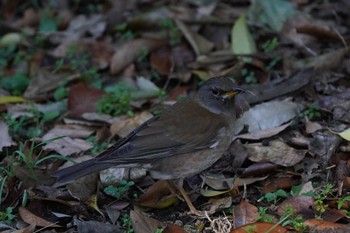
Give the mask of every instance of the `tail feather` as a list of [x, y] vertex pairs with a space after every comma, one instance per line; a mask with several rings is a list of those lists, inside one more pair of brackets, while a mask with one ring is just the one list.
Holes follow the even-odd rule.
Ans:
[[53, 177], [56, 177], [56, 185], [63, 185], [69, 182], [87, 175], [103, 170], [107, 169], [111, 167], [111, 164], [105, 163], [96, 163], [94, 158], [69, 167], [59, 170], [52, 174]]

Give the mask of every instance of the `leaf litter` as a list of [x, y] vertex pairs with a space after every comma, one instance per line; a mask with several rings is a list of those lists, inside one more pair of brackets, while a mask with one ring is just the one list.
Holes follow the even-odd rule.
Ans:
[[[268, 232], [348, 230], [350, 169], [349, 156], [349, 61], [347, 44], [349, 40], [349, 23], [346, 17], [348, 1], [337, 1], [321, 5], [318, 1], [295, 1], [276, 0], [267, 2], [217, 1], [208, 3], [196, 1], [182, 2], [176, 5], [168, 1], [158, 3], [133, 1], [125, 5], [117, 2], [98, 1], [78, 2], [68, 1], [63, 5], [5, 2], [1, 10], [3, 20], [0, 41], [0, 169], [0, 219], [4, 224], [5, 231], [32, 232], [48, 228], [53, 232], [94, 232], [97, 228], [103, 232], [217, 232]], [[223, 158], [202, 174], [187, 179], [185, 187], [196, 207], [208, 211], [207, 216], [202, 219], [189, 215], [185, 206], [178, 194], [169, 188], [166, 181], [153, 181], [143, 169], [110, 169], [61, 187], [50, 187], [50, 174], [57, 169], [94, 156], [126, 135], [133, 129], [177, 100], [192, 93], [207, 78], [219, 75], [234, 77], [238, 87], [248, 90], [236, 104], [239, 113], [235, 133], [235, 140]], [[66, 203], [69, 208], [62, 208], [58, 203]], [[120, 207], [114, 208], [117, 203], [125, 203]]]

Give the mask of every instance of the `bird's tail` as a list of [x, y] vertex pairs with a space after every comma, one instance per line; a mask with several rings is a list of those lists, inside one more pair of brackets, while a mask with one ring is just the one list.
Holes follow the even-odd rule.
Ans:
[[111, 167], [111, 164], [107, 163], [97, 163], [94, 158], [89, 160], [85, 161], [75, 165], [59, 170], [52, 174], [53, 177], [56, 177], [56, 184], [54, 185], [61, 185], [69, 183], [69, 182], [82, 177], [99, 171], [104, 170]]

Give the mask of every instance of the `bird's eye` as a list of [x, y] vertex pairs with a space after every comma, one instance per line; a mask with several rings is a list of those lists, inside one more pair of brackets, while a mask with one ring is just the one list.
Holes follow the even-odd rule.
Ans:
[[216, 88], [212, 88], [211, 91], [213, 95], [217, 96], [219, 94], [219, 90]]

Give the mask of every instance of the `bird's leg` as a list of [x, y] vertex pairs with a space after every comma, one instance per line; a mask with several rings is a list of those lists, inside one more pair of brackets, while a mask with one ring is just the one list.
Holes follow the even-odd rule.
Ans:
[[[176, 196], [181, 200], [185, 201], [190, 210], [190, 213], [200, 217], [206, 217], [205, 212], [197, 210], [194, 206], [192, 202], [186, 192], [183, 187], [183, 180], [175, 182], [174, 183], [168, 180], [169, 188], [173, 194], [174, 192]], [[179, 197], [179, 196], [174, 188], [173, 184], [174, 184], [180, 193], [182, 197]]]

